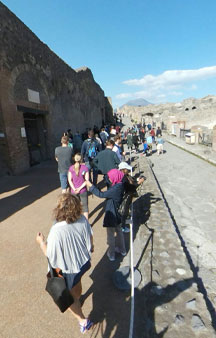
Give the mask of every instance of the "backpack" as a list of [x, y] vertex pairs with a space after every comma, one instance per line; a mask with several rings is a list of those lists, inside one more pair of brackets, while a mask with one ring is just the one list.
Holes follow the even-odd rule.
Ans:
[[87, 150], [87, 154], [89, 159], [94, 159], [96, 157], [97, 153], [97, 146], [95, 141], [88, 141], [89, 145], [89, 146]]

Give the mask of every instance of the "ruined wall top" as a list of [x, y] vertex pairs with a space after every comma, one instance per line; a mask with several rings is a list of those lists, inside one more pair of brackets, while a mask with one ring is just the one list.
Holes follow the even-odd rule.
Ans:
[[216, 96], [212, 95], [209, 95], [204, 98], [198, 99], [191, 97], [184, 100], [180, 102], [175, 103], [151, 104], [144, 106], [139, 107], [133, 106], [129, 106], [125, 105], [121, 108], [119, 110], [120, 113], [125, 113], [131, 115], [135, 119], [139, 121], [141, 117], [146, 118], [150, 113], [155, 121], [163, 121], [166, 123], [171, 118], [175, 121], [185, 121], [188, 128], [195, 125], [200, 125], [205, 126], [212, 129], [216, 122]]
[[6, 69], [10, 72], [16, 67], [21, 64], [30, 64], [38, 70], [42, 70], [46, 77], [50, 80], [52, 80], [52, 73], [61, 80], [65, 79], [75, 82], [79, 81], [87, 77], [93, 86], [102, 91], [99, 85], [94, 80], [91, 70], [85, 66], [75, 71], [61, 59], [45, 44], [15, 15], [0, 1], [0, 69]]

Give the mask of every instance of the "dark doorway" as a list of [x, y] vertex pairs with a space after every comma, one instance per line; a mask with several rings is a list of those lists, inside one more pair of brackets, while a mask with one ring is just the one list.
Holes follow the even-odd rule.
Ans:
[[43, 115], [31, 113], [25, 113], [23, 114], [24, 118], [24, 122], [26, 133], [28, 147], [29, 151], [30, 159], [30, 164], [31, 166], [39, 163], [42, 161], [47, 159], [47, 155], [46, 136], [45, 116]]

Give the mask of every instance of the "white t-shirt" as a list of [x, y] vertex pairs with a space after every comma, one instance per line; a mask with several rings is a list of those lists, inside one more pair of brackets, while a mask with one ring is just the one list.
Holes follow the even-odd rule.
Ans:
[[82, 266], [90, 259], [91, 241], [92, 230], [90, 224], [84, 216], [81, 216], [77, 221], [71, 224], [67, 224], [66, 221], [59, 222], [53, 225], [49, 233], [47, 240], [47, 256], [49, 260], [52, 267], [61, 269], [63, 273], [75, 274], [79, 272]]
[[116, 135], [116, 129], [111, 129], [110, 132], [110, 134], [115, 135]]

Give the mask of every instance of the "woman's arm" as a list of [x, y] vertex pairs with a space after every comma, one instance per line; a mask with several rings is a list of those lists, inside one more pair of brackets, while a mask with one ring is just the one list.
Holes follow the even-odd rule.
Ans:
[[90, 239], [91, 243], [91, 250], [90, 250], [93, 254], [94, 250], [94, 245], [93, 241], [93, 237], [92, 234]]
[[85, 177], [85, 181], [89, 181], [89, 171], [86, 171], [85, 174], [84, 179]]
[[77, 188], [76, 187], [76, 191], [80, 192], [80, 190], [84, 188], [86, 185], [86, 181], [89, 181], [89, 172], [87, 172], [89, 171], [85, 172], [84, 178], [85, 180], [82, 184], [82, 185]]
[[115, 194], [114, 192], [115, 190], [115, 186], [111, 187], [106, 191], [101, 191], [92, 184], [91, 182], [87, 181], [86, 180], [87, 187], [88, 187], [90, 192], [91, 192], [95, 195], [100, 198], [113, 198]]
[[76, 188], [74, 186], [72, 180], [72, 175], [70, 171], [68, 173], [68, 181], [70, 186], [73, 190], [74, 192]]
[[45, 242], [45, 238], [43, 234], [39, 232], [36, 237], [36, 240], [38, 244], [39, 244], [42, 251], [45, 256], [47, 256], [47, 243]]
[[81, 189], [85, 187], [86, 185], [86, 181], [84, 181], [81, 186], [80, 185], [77, 189], [76, 187], [76, 192], [78, 192], [79, 193]]

